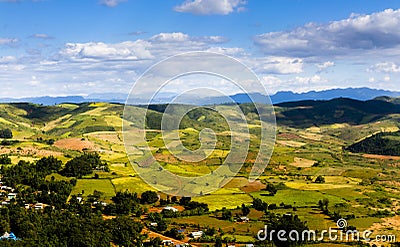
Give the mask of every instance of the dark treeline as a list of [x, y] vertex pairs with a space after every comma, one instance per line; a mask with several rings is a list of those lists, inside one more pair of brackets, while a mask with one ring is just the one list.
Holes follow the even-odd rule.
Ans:
[[351, 145], [345, 149], [352, 152], [363, 153], [375, 154], [384, 155], [392, 155], [396, 156], [400, 155], [400, 131], [392, 133], [379, 133], [358, 142]]

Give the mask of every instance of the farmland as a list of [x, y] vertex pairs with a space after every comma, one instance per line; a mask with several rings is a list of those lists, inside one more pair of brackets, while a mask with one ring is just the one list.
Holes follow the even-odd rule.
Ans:
[[[359, 229], [374, 228], [374, 234], [385, 231], [400, 233], [400, 226], [396, 218], [400, 210], [399, 173], [400, 157], [381, 154], [352, 153], [345, 148], [369, 138], [382, 130], [387, 141], [398, 142], [398, 122], [396, 113], [386, 112], [381, 119], [370, 118], [371, 114], [376, 117], [377, 113], [357, 111], [363, 119], [348, 115], [343, 119], [330, 119], [327, 113], [317, 121], [314, 115], [323, 112], [322, 106], [314, 106], [315, 113], [309, 109], [304, 114], [311, 117], [300, 124], [298, 118], [298, 107], [287, 104], [277, 106], [277, 139], [270, 162], [259, 178], [253, 182], [248, 182], [248, 175], [257, 154], [259, 138], [257, 119], [252, 112], [245, 113], [250, 125], [249, 150], [239, 174], [219, 190], [192, 198], [194, 202], [207, 204], [210, 212], [202, 215], [187, 215], [170, 219], [171, 226], [192, 229], [210, 227], [221, 228], [224, 237], [243, 243], [256, 241], [255, 234], [264, 226], [268, 214], [294, 214], [307, 223], [310, 229], [320, 230], [336, 226], [334, 215], [347, 219], [349, 224]], [[162, 113], [157, 107], [149, 111], [145, 133], [145, 140], [140, 139], [141, 133], [134, 119], [122, 119], [123, 105], [106, 103], [85, 103], [81, 104], [65, 104], [49, 107], [26, 104], [4, 104], [0, 106], [3, 111], [0, 121], [0, 128], [8, 128], [12, 130], [14, 142], [2, 146], [0, 153], [9, 155], [12, 165], [22, 160], [33, 163], [43, 157], [53, 156], [65, 163], [85, 152], [96, 152], [108, 165], [109, 171], [96, 170], [91, 174], [78, 178], [70, 196], [79, 195], [85, 200], [96, 192], [101, 192], [101, 200], [108, 202], [119, 192], [127, 191], [139, 194], [156, 190], [142, 180], [133, 168], [131, 162], [139, 161], [147, 147], [163, 169], [181, 176], [194, 177], [212, 173], [229, 157], [231, 147], [230, 136], [235, 135], [246, 140], [238, 133], [229, 133], [227, 123], [213, 111], [203, 109], [189, 113], [182, 121], [179, 130], [162, 133], [157, 123]], [[215, 127], [215, 149], [204, 149], [204, 158], [196, 163], [178, 158], [184, 151], [176, 149], [178, 142], [172, 138], [165, 144], [163, 135], [172, 136], [175, 131], [181, 140], [182, 145], [193, 152], [201, 147], [201, 129]], [[131, 136], [135, 143], [127, 148], [131, 151], [127, 155], [123, 140], [123, 123], [132, 128]], [[250, 207], [250, 222], [242, 223], [235, 221], [240, 214], [242, 205]], [[256, 198], [269, 206], [264, 210], [256, 210], [251, 206]], [[324, 213], [318, 202], [323, 200], [329, 202]], [[221, 214], [227, 210], [233, 214], [231, 218], [223, 219]], [[54, 180], [67, 180], [67, 178], [55, 173]], [[159, 193], [161, 199], [170, 198], [164, 193]], [[310, 125], [313, 118], [319, 126]], [[346, 102], [329, 103], [335, 106]], [[137, 107], [137, 113], [143, 108]]]

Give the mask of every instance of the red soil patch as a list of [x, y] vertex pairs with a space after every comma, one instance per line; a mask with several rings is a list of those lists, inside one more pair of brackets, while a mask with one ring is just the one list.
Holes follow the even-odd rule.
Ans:
[[392, 156], [384, 155], [368, 154], [363, 154], [363, 157], [367, 158], [376, 159], [393, 160], [400, 160], [400, 156]]
[[266, 185], [257, 180], [257, 181], [252, 182], [248, 184], [241, 188], [241, 190], [247, 193], [256, 192], [266, 188]]
[[40, 149], [28, 147], [23, 148], [19, 149], [15, 148], [6, 148], [2, 147], [0, 151], [0, 154], [20, 155], [24, 156], [31, 155], [35, 157], [40, 156], [40, 157], [55, 156], [63, 156], [63, 153], [55, 151]]
[[95, 149], [95, 145], [91, 142], [87, 140], [83, 140], [79, 138], [67, 138], [69, 139], [64, 139], [56, 141], [54, 144], [54, 146], [55, 146], [62, 149], [76, 150], [81, 151], [84, 149], [93, 150]]
[[284, 139], [288, 139], [291, 140], [296, 139], [300, 139], [302, 138], [298, 135], [290, 133], [280, 133], [282, 134], [278, 134], [277, 136]]

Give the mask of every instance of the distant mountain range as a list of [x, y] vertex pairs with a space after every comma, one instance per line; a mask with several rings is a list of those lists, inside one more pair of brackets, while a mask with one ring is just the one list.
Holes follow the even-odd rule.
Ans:
[[[374, 89], [364, 87], [362, 88], [330, 89], [331, 90], [317, 91], [312, 91], [304, 93], [296, 93], [289, 91], [284, 91], [278, 92], [270, 97], [273, 104], [277, 104], [285, 102], [289, 102], [307, 100], [330, 100], [336, 98], [347, 98], [364, 101], [384, 96], [391, 97], [400, 97], [400, 92]], [[21, 102], [28, 102], [37, 104], [50, 105], [65, 103], [104, 102], [125, 103], [127, 95], [122, 93], [104, 93], [102, 94], [92, 94], [86, 97], [80, 96], [73, 96], [53, 97], [47, 96], [41, 97], [19, 98], [0, 98], [0, 102], [4, 103]], [[247, 94], [238, 94], [227, 97], [207, 97], [189, 96], [176, 103], [188, 103], [200, 105], [214, 104], [229, 103], [233, 102], [240, 103], [247, 103], [251, 102], [250, 96]], [[172, 102], [176, 95], [172, 93], [166, 93], [154, 99], [152, 103], [156, 104]], [[260, 103], [270, 103], [265, 101], [265, 98], [262, 94], [256, 93], [251, 93], [251, 98]], [[142, 104], [146, 103], [144, 99], [136, 98], [138, 99], [131, 99], [129, 103], [132, 104]]]

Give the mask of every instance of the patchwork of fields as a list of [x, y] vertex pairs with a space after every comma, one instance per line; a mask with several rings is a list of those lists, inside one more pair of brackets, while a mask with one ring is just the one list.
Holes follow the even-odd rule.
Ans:
[[[233, 214], [237, 213], [242, 204], [250, 206], [255, 198], [269, 205], [269, 211], [279, 214], [295, 214], [308, 223], [309, 228], [320, 230], [335, 226], [335, 221], [319, 209], [319, 201], [328, 200], [328, 210], [347, 219], [349, 224], [359, 229], [374, 229], [374, 234], [387, 231], [400, 234], [400, 226], [396, 217], [400, 212], [399, 171], [400, 157], [350, 153], [342, 148], [375, 134], [377, 131], [394, 132], [399, 129], [397, 119], [389, 116], [384, 120], [358, 124], [338, 123], [298, 128], [278, 122], [277, 139], [273, 154], [266, 170], [256, 182], [250, 183], [247, 178], [250, 168], [256, 157], [259, 138], [256, 131], [250, 133], [250, 151], [238, 176], [219, 190], [212, 193], [193, 198], [194, 202], [207, 203], [212, 213], [208, 215], [182, 217], [173, 220], [173, 225], [194, 224], [212, 226], [222, 229], [229, 236], [243, 242], [254, 241], [254, 234], [263, 227], [266, 213], [251, 209], [249, 216], [251, 223], [239, 223], [219, 219], [219, 210], [233, 209]], [[199, 131], [206, 126], [207, 120], [217, 127], [215, 149], [206, 154], [207, 159], [195, 163], [181, 160], [164, 143], [162, 133], [156, 129], [148, 129], [146, 135], [147, 140], [138, 140], [138, 145], [130, 148], [136, 150], [129, 159], [126, 154], [122, 132], [122, 123], [134, 126], [134, 122], [122, 119], [123, 105], [102, 103], [80, 105], [66, 104], [56, 106], [38, 116], [29, 117], [29, 111], [24, 107], [12, 105], [1, 105], [0, 108], [7, 113], [0, 116], [0, 127], [12, 129], [16, 143], [1, 147], [0, 154], [9, 154], [14, 165], [21, 160], [32, 162], [42, 157], [51, 155], [65, 162], [78, 155], [83, 151], [96, 152], [109, 164], [110, 172], [97, 171], [92, 175], [78, 179], [71, 195], [82, 194], [83, 198], [97, 191], [102, 192], [102, 200], [109, 202], [117, 192], [126, 190], [140, 194], [153, 188], [147, 184], [136, 174], [129, 160], [140, 159], [143, 148], [148, 145], [155, 158], [166, 170], [182, 176], [193, 177], [211, 173], [219, 167], [230, 153], [230, 134], [226, 130], [224, 121], [207, 112], [200, 112], [193, 118], [186, 119], [178, 133], [183, 146], [192, 151], [200, 148]], [[253, 115], [248, 114], [252, 129], [258, 128]], [[277, 188], [276, 193], [270, 193], [267, 184], [271, 184]], [[67, 179], [58, 175], [54, 179]], [[318, 177], [323, 178], [323, 182], [317, 182]], [[153, 111], [154, 116], [158, 116], [159, 112]], [[55, 143], [45, 143], [51, 139]], [[160, 198], [167, 198], [162, 193]]]

